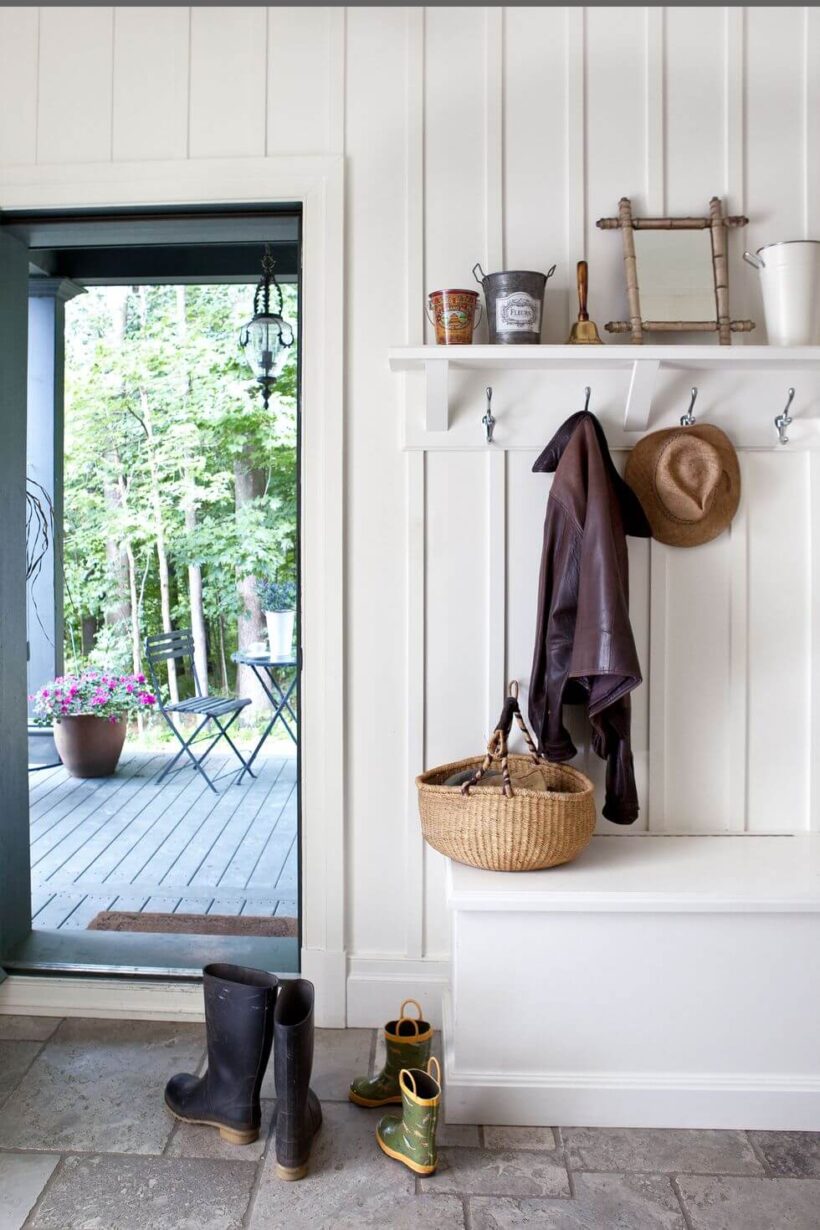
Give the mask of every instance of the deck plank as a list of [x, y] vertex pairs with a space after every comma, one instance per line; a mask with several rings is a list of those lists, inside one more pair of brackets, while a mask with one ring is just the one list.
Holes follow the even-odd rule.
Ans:
[[244, 847], [255, 822], [259, 820], [267, 832], [275, 828], [290, 789], [284, 797], [282, 789], [278, 787], [278, 780], [282, 773], [282, 765], [272, 763], [268, 772], [261, 774], [215, 839], [207, 852], [193, 868], [186, 881], [193, 886], [204, 884], [221, 884], [225, 870], [237, 856], [238, 851]]
[[175, 782], [156, 784], [157, 772], [136, 773], [131, 780], [133, 788], [125, 798], [120, 797], [117, 808], [105, 806], [100, 810], [107, 818], [60, 867], [60, 873], [68, 879], [86, 877], [95, 864], [94, 875], [101, 880], [105, 879], [107, 866], [115, 866], [126, 853], [135, 848], [135, 824], [142, 816], [150, 826], [151, 817], [158, 822], [165, 816], [174, 817], [186, 788], [191, 787], [197, 794], [208, 787], [200, 778], [199, 783], [183, 776]]
[[[296, 757], [277, 748], [276, 753], [258, 759], [258, 776], [234, 786], [235, 775], [221, 776], [218, 795], [211, 791], [200, 775], [185, 767], [158, 785], [156, 778], [169, 753], [129, 752], [113, 778], [89, 780], [70, 778], [62, 768], [33, 792], [32, 881], [34, 924], [37, 928], [84, 928], [100, 910], [292, 916], [296, 911], [297, 841]], [[210, 761], [215, 774], [224, 775], [234, 757], [214, 754]]]

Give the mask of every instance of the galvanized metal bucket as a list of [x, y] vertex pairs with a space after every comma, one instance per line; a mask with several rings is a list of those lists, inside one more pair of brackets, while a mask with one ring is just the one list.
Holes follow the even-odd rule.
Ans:
[[556, 272], [554, 264], [546, 274], [532, 271], [508, 271], [486, 275], [478, 262], [473, 268], [474, 277], [484, 290], [490, 344], [540, 344], [544, 294], [548, 280]]

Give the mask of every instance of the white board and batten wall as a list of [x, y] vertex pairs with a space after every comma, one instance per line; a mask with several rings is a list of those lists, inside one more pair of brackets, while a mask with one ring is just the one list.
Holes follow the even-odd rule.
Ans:
[[[529, 677], [540, 539], [548, 479], [530, 474], [531, 461], [565, 416], [579, 408], [586, 383], [621, 463], [632, 440], [621, 428], [627, 376], [619, 372], [452, 373], [452, 430], [433, 437], [421, 431], [424, 395], [422, 376], [390, 373], [387, 350], [431, 340], [423, 312], [425, 290], [471, 284], [471, 268], [558, 268], [547, 292], [544, 341], [564, 341], [573, 315], [575, 261], [590, 260], [591, 314], [600, 323], [626, 315], [619, 237], [594, 227], [628, 193], [637, 213], [701, 213], [714, 192], [752, 219], [747, 232], [731, 237], [732, 314], [763, 319], [754, 273], [739, 260], [742, 246], [820, 235], [820, 13], [809, 8], [105, 8], [0, 8], [0, 188], [23, 167], [127, 166], [149, 161], [345, 156], [345, 294], [329, 309], [344, 316], [344, 588], [345, 650], [344, 846], [348, 1021], [368, 1025], [385, 1019], [406, 992], [434, 1002], [447, 976], [449, 942], [442, 859], [420, 843], [412, 778], [421, 767], [478, 751], [501, 704], [505, 679]], [[743, 500], [731, 532], [691, 553], [632, 543], [632, 615], [645, 678], [634, 704], [634, 742], [642, 811], [635, 833], [792, 833], [819, 827], [818, 585], [816, 428], [820, 383], [816, 375], [711, 371], [700, 374], [698, 414], [725, 427], [741, 449]], [[660, 378], [650, 426], [669, 425], [685, 410], [692, 373], [668, 371]], [[797, 386], [793, 443], [780, 449], [772, 425], [790, 383]], [[490, 455], [482, 441], [483, 385], [494, 385], [499, 445]], [[579, 729], [582, 767], [602, 778]]]

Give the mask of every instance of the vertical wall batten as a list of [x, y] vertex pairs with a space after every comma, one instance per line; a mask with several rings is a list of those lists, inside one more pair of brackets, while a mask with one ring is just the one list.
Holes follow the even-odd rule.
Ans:
[[[405, 324], [405, 334], [408, 346], [423, 344], [425, 331], [425, 278], [424, 138], [424, 8], [407, 8], [406, 19], [406, 127], [405, 131], [406, 153], [406, 207], [405, 275], [407, 290]], [[408, 382], [405, 378], [403, 391], [406, 399]]]
[[328, 17], [330, 25], [328, 43], [329, 65], [328, 77], [329, 87], [328, 140], [327, 151], [333, 154], [345, 154], [346, 82], [346, 43], [347, 11], [345, 6], [330, 7]]
[[665, 34], [664, 9], [660, 7], [646, 7], [645, 14], [646, 77], [645, 82], [645, 141], [647, 209], [650, 214], [663, 216], [666, 212], [665, 106], [665, 83], [664, 38]]
[[667, 742], [668, 724], [666, 675], [668, 644], [668, 589], [669, 583], [668, 548], [651, 540], [650, 545], [650, 570], [651, 574], [650, 607], [649, 704], [650, 725], [649, 736], [649, 755], [648, 828], [652, 831], [663, 831], [667, 821]]
[[725, 807], [729, 823], [732, 829], [748, 829], [748, 642], [749, 634], [748, 585], [748, 502], [750, 498], [748, 488], [743, 494], [740, 506], [730, 528], [729, 558], [730, 562], [729, 613], [730, 658], [729, 679], [729, 763], [726, 778], [727, 797]]
[[[724, 193], [727, 198], [728, 210], [742, 215], [746, 206], [746, 151], [745, 44], [746, 40], [745, 11], [743, 7], [727, 6], [724, 10], [724, 133], [723, 138], [725, 165]], [[735, 317], [744, 318], [749, 316], [751, 270], [741, 263], [741, 254], [746, 243], [746, 236], [739, 232], [729, 232], [728, 249], [732, 274], [731, 300]], [[746, 333], [733, 336], [733, 344], [743, 345], [747, 337]]]
[[[566, 257], [568, 268], [572, 268], [577, 261], [587, 256], [586, 122], [585, 71], [585, 8], [580, 7], [566, 7], [566, 130], [567, 152], [566, 166], [567, 202]], [[570, 324], [578, 317], [575, 299], [570, 288], [568, 303]]]
[[406, 658], [407, 699], [406, 720], [407, 725], [405, 774], [406, 792], [404, 879], [405, 891], [405, 955], [409, 958], [422, 958], [424, 943], [424, 850], [419, 824], [415, 777], [425, 765], [425, 600], [425, 453], [419, 450], [406, 453], [407, 493], [407, 625]]
[[504, 12], [500, 7], [490, 7], [485, 10], [484, 27], [485, 53], [484, 94], [485, 196], [485, 242], [486, 272], [505, 269], [504, 237], [503, 162], [503, 117]]
[[809, 590], [810, 666], [808, 677], [810, 691], [808, 732], [809, 743], [806, 767], [808, 804], [808, 828], [813, 831], [820, 831], [820, 779], [816, 768], [820, 763], [820, 454], [813, 450], [807, 456], [809, 490], [810, 494], [810, 581]]
[[805, 8], [805, 92], [804, 177], [804, 229], [803, 238], [816, 238], [820, 232], [820, 14], [814, 6]]
[[[406, 458], [407, 505], [406, 518], [407, 548], [406, 740], [405, 784], [406, 792], [405, 827], [405, 956], [413, 960], [424, 956], [424, 849], [419, 825], [415, 777], [425, 766], [425, 650], [425, 453], [409, 451]], [[406, 104], [405, 141], [405, 277], [406, 281], [405, 336], [408, 346], [423, 343], [425, 318], [424, 255], [424, 8], [408, 8], [406, 13], [405, 82]], [[408, 373], [401, 381], [406, 423], [410, 399], [421, 383]]]
[[506, 684], [507, 616], [507, 534], [506, 530], [507, 512], [507, 456], [504, 450], [491, 448], [487, 456], [487, 544], [488, 556], [487, 579], [488, 642], [487, 665], [487, 734], [492, 730], [499, 714]]

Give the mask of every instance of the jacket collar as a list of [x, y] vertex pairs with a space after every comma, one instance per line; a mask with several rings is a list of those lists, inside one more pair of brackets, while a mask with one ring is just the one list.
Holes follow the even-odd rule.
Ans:
[[651, 529], [638, 498], [618, 473], [612, 461], [604, 431], [595, 415], [588, 411], [580, 411], [569, 417], [561, 426], [533, 464], [532, 471], [550, 473], [556, 471], [566, 448], [575, 431], [583, 424], [587, 424], [593, 429], [602, 458], [621, 509], [626, 534], [639, 537], [651, 537]]

